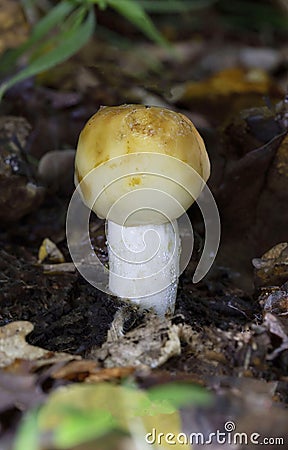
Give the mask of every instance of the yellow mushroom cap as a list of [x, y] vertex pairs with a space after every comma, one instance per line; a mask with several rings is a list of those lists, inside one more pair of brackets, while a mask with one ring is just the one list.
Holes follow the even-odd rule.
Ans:
[[[132, 226], [150, 223], [157, 224], [176, 219], [190, 206], [200, 193], [210, 174], [210, 165], [204, 142], [192, 122], [182, 114], [158, 107], [147, 107], [143, 105], [123, 105], [110, 107], [101, 107], [99, 111], [91, 117], [80, 134], [75, 161], [75, 182], [77, 186], [80, 182], [82, 196], [86, 204], [101, 218], [106, 218], [120, 224], [125, 223]], [[136, 209], [140, 211], [133, 215]], [[157, 213], [158, 208], [162, 213]]]

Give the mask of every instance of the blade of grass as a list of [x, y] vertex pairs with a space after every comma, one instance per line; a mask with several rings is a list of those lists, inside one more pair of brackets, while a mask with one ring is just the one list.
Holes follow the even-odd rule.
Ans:
[[60, 24], [59, 29], [57, 34], [52, 34], [50, 38], [45, 40], [41, 42], [36, 46], [34, 51], [30, 54], [29, 59], [29, 65], [43, 55], [46, 54], [54, 48], [58, 47], [65, 39], [69, 38], [73, 33], [81, 24], [87, 15], [87, 8], [83, 5], [73, 11], [64, 22]]
[[6, 91], [15, 84], [29, 77], [45, 71], [66, 60], [78, 51], [90, 38], [93, 33], [95, 25], [94, 9], [90, 9], [87, 19], [79, 26], [71, 31], [58, 35], [59, 44], [46, 53], [40, 56], [31, 63], [31, 64], [14, 76], [0, 86], [0, 101]]
[[87, 12], [87, 7], [84, 5], [80, 5], [79, 7], [72, 12], [64, 23], [63, 25], [63, 29], [65, 26], [65, 29], [70, 29], [77, 28], [83, 21]]
[[74, 8], [73, 3], [68, 0], [66, 1], [64, 0], [52, 9], [51, 9], [49, 13], [35, 25], [31, 39], [33, 43], [42, 38], [49, 31], [69, 14]]
[[132, 0], [107, 0], [108, 5], [114, 9], [123, 16], [144, 33], [147, 37], [156, 42], [162, 45], [167, 46], [169, 45], [167, 41], [157, 29], [154, 25], [149, 16], [145, 12], [145, 11], [141, 5]]

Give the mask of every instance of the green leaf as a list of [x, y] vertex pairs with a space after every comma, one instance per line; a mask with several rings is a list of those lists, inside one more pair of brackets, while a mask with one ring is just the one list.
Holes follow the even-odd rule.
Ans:
[[[53, 391], [47, 398], [45, 403], [39, 408], [27, 413], [19, 428], [14, 445], [13, 450], [37, 450], [44, 448], [67, 449], [101, 437], [114, 430], [120, 430], [125, 433], [130, 433], [140, 441], [144, 439], [145, 433], [151, 433], [153, 429], [165, 434], [170, 433], [176, 434], [181, 432], [181, 420], [178, 407], [188, 403], [194, 404], [207, 403], [208, 395], [204, 389], [188, 384], [172, 383], [152, 388], [147, 391], [129, 385], [125, 386], [114, 385], [106, 382], [91, 385], [76, 383]], [[167, 447], [160, 444], [159, 448]]]
[[84, 19], [87, 13], [87, 7], [84, 5], [80, 5], [77, 9], [72, 12], [67, 19], [63, 24], [60, 29], [61, 30], [70, 30], [70, 32], [73, 28], [77, 28], [77, 26], [80, 26]]
[[22, 7], [24, 11], [25, 15], [28, 20], [28, 22], [30, 22], [30, 18], [34, 16], [34, 13], [36, 0], [20, 0]]
[[112, 416], [108, 411], [95, 409], [93, 410], [82, 411], [71, 407], [67, 407], [65, 413], [63, 411], [61, 423], [54, 429], [55, 436], [54, 441], [57, 447], [62, 448], [68, 448], [100, 437], [116, 428], [116, 422]]
[[207, 391], [200, 387], [189, 384], [181, 383], [169, 383], [169, 384], [157, 386], [148, 390], [148, 396], [150, 400], [154, 402], [159, 403], [167, 404], [176, 408], [184, 406], [188, 404], [195, 405], [204, 405], [208, 403], [210, 399], [210, 395]]
[[93, 33], [95, 25], [94, 9], [90, 9], [88, 16], [84, 23], [68, 32], [65, 29], [65, 32], [57, 36], [58, 44], [46, 53], [41, 55], [27, 66], [27, 67], [11, 78], [0, 86], [0, 101], [5, 91], [17, 83], [27, 78], [47, 70], [66, 60], [78, 51], [90, 38]]
[[138, 3], [132, 0], [107, 0], [108, 5], [114, 9], [126, 18], [145, 34], [148, 37], [152, 40], [160, 44], [165, 46], [169, 45], [167, 41], [157, 29], [154, 25], [149, 16], [145, 12], [142, 6]]
[[46, 16], [41, 19], [35, 26], [31, 37], [29, 41], [35, 43], [45, 35], [53, 28], [61, 22], [64, 18], [68, 16], [75, 6], [72, 1], [67, 0], [62, 1], [56, 6], [48, 12]]
[[20, 424], [15, 440], [13, 447], [13, 450], [39, 450], [39, 436], [38, 431], [37, 420], [38, 410], [34, 409], [33, 411], [27, 412], [24, 418]]
[[24, 44], [17, 48], [6, 53], [1, 59], [1, 71], [4, 72], [12, 66], [17, 60], [20, 56], [32, 48], [36, 44], [52, 29], [57, 25], [63, 21], [74, 8], [74, 5], [69, 1], [62, 1], [56, 6], [42, 19], [36, 24], [30, 37]]

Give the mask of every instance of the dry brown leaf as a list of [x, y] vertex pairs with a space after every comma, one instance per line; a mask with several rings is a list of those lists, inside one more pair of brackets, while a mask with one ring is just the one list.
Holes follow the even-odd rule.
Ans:
[[124, 378], [132, 374], [135, 370], [135, 368], [129, 367], [118, 367], [106, 369], [100, 369], [98, 362], [90, 360], [82, 360], [80, 361], [72, 361], [52, 373], [52, 377], [55, 379], [63, 379], [77, 381], [93, 382], [108, 381], [112, 379], [119, 379]]
[[24, 359], [31, 360], [38, 359], [46, 355], [47, 355], [48, 351], [38, 347], [30, 345], [26, 342], [25, 338], [29, 333], [33, 331], [33, 327], [32, 323], [25, 321], [16, 321], [18, 322], [13, 322], [0, 328], [0, 367], [5, 367], [9, 365], [16, 359]]
[[[264, 145], [250, 151], [238, 159], [231, 159], [228, 154], [222, 175], [222, 179], [215, 193], [217, 203], [221, 216], [222, 238], [219, 259], [223, 265], [229, 267], [231, 271], [242, 272], [236, 284], [252, 291], [253, 285], [251, 266], [251, 261], [254, 257], [262, 254], [278, 242], [287, 241], [287, 221], [288, 217], [287, 200], [287, 189], [280, 188], [280, 183], [283, 187], [284, 179], [284, 174], [280, 177], [274, 171], [277, 155], [282, 146], [282, 142], [285, 137], [285, 132], [274, 138]], [[285, 277], [281, 279], [280, 284], [285, 283]], [[273, 183], [273, 191], [271, 187]]]
[[91, 374], [84, 380], [87, 382], [96, 382], [107, 381], [115, 379], [120, 379], [125, 378], [131, 375], [135, 372], [135, 367], [116, 367], [114, 368], [108, 368], [100, 370], [97, 372]]
[[168, 359], [174, 356], [180, 355], [181, 351], [180, 334], [180, 329], [177, 325], [173, 325], [166, 319], [155, 316], [151, 314], [142, 325], [115, 340], [109, 340], [100, 348], [91, 349], [91, 357], [103, 362], [105, 368], [122, 367], [139, 367], [144, 366], [152, 368], [158, 367], [165, 363]]
[[[28, 334], [32, 332], [34, 328], [33, 324], [27, 321], [16, 321], [4, 326], [0, 328], [0, 367], [4, 368], [4, 367], [13, 372], [13, 366], [17, 360], [24, 360], [33, 361], [33, 368], [55, 363], [60, 361], [79, 358], [80, 357], [70, 355], [66, 353], [54, 353], [44, 349], [28, 344], [25, 339]], [[15, 370], [17, 367], [16, 363]]]
[[24, 410], [29, 407], [33, 406], [43, 399], [44, 396], [36, 382], [36, 377], [33, 375], [22, 375], [8, 374], [0, 371], [0, 395], [1, 399], [0, 406], [0, 412], [4, 412], [14, 407], [15, 407], [21, 410]]
[[90, 374], [95, 372], [99, 368], [99, 364], [95, 361], [87, 360], [83, 360], [79, 361], [72, 361], [67, 364], [59, 369], [58, 369], [51, 374], [54, 379], [62, 379], [64, 378], [70, 380], [82, 380], [86, 378]]
[[273, 360], [283, 352], [288, 350], [288, 329], [287, 320], [282, 320], [269, 312], [265, 314], [264, 325], [267, 329], [271, 335], [275, 336], [279, 339], [281, 343], [274, 349], [272, 353], [271, 353], [266, 356], [267, 360]]

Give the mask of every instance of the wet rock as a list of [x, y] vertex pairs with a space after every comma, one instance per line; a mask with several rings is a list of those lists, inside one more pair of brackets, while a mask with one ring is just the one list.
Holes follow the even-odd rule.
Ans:
[[43, 184], [48, 187], [51, 192], [57, 192], [64, 195], [72, 195], [74, 187], [73, 179], [74, 173], [74, 162], [76, 151], [73, 149], [69, 149], [65, 150], [56, 150], [48, 152], [41, 158], [38, 167], [38, 175]]

